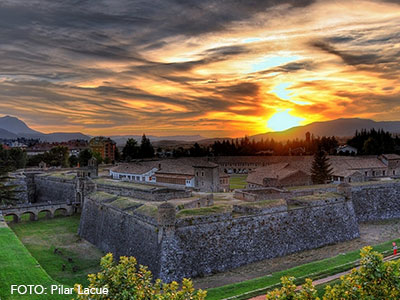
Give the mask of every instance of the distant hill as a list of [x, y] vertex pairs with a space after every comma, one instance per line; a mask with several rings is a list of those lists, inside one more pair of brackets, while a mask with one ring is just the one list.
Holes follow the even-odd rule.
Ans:
[[16, 139], [18, 136], [15, 134], [4, 129], [0, 128], [0, 138], [9, 139]]
[[8, 131], [17, 135], [30, 134], [41, 134], [41, 133], [30, 128], [22, 121], [15, 117], [13, 117], [6, 115], [8, 116], [1, 117], [0, 120], [0, 128]]
[[294, 127], [284, 131], [278, 132], [273, 132], [255, 135], [249, 138], [254, 138], [255, 140], [266, 139], [270, 139], [272, 138], [278, 141], [284, 141], [290, 139], [305, 139], [306, 132], [311, 132], [315, 137], [322, 136], [351, 137], [354, 136], [356, 130], [366, 129], [368, 130], [373, 128], [380, 129], [393, 133], [400, 133], [400, 121], [389, 121], [377, 122], [369, 119], [351, 118], [341, 118], [336, 120], [321, 122], [316, 122], [303, 126]]
[[[356, 130], [367, 129], [382, 129], [394, 133], [400, 133], [400, 121], [387, 121], [377, 122], [369, 119], [351, 118], [343, 118], [330, 121], [320, 122], [316, 122], [303, 126], [294, 127], [290, 129], [280, 132], [270, 132], [249, 137], [256, 140], [272, 138], [278, 141], [285, 141], [289, 139], [304, 139], [306, 132], [311, 132], [315, 137], [322, 136], [352, 137]], [[8, 116], [0, 117], [0, 139], [14, 139], [18, 137], [35, 138], [47, 142], [61, 142], [76, 139], [88, 140], [92, 137], [79, 132], [58, 132], [46, 134], [32, 129], [22, 121], [15, 117]], [[207, 145], [211, 144], [215, 141], [220, 141], [231, 138], [205, 138], [199, 135], [152, 136], [148, 135], [148, 137], [155, 146], [164, 146], [171, 147], [192, 144], [196, 142], [202, 145]], [[110, 136], [119, 146], [123, 146], [130, 137], [140, 142], [142, 135], [122, 135], [120, 136]]]
[[0, 138], [5, 139], [15, 139], [19, 137], [38, 139], [45, 142], [62, 142], [77, 139], [82, 139], [87, 140], [91, 137], [80, 133], [69, 133], [59, 132], [47, 134], [31, 129], [28, 125], [19, 119], [15, 117], [5, 116], [0, 118]]

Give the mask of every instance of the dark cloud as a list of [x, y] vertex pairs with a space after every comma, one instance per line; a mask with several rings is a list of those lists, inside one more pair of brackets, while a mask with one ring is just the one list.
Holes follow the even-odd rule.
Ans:
[[381, 57], [375, 54], [369, 53], [363, 54], [359, 54], [351, 53], [348, 51], [340, 51], [330, 44], [324, 41], [314, 41], [311, 45], [326, 52], [337, 56], [341, 58], [346, 64], [355, 66], [358, 65], [362, 65], [375, 64], [383, 61]]
[[249, 82], [245, 82], [237, 84], [230, 86], [226, 86], [218, 88], [218, 93], [220, 93], [224, 96], [229, 97], [233, 97], [238, 98], [248, 96], [253, 97], [257, 95], [259, 93], [260, 87], [258, 84]]
[[[42, 124], [72, 125], [94, 128], [131, 125], [152, 124], [156, 118], [158, 124], [193, 126], [193, 117], [198, 119], [210, 112], [234, 112], [243, 116], [260, 115], [262, 101], [260, 91], [272, 84], [269, 80], [261, 81], [274, 71], [283, 76], [287, 73], [295, 73], [300, 76], [302, 71], [315, 71], [319, 63], [310, 58], [285, 64], [259, 72], [239, 74], [220, 74], [218, 68], [214, 69], [209, 65], [228, 65], [230, 60], [234, 63], [246, 57], [267, 56], [276, 51], [274, 42], [260, 43], [256, 49], [253, 44], [230, 43], [217, 39], [208, 45], [202, 45], [203, 39], [211, 38], [221, 33], [237, 34], [243, 24], [243, 29], [269, 27], [269, 18], [259, 22], [255, 17], [263, 13], [267, 15], [279, 6], [289, 20], [293, 12], [312, 5], [315, 0], [153, 0], [67, 0], [63, 1], [43, 0], [2, 0], [0, 6], [0, 111], [24, 116], [28, 120], [40, 115]], [[342, 31], [339, 35], [312, 42], [312, 47], [339, 57], [347, 64], [369, 72], [374, 72], [389, 80], [398, 80], [400, 75], [398, 58], [399, 54], [395, 47], [387, 48], [391, 51], [374, 51], [382, 45], [397, 44], [400, 40], [399, 30], [385, 31], [384, 24], [379, 28]], [[176, 53], [177, 58], [164, 57], [161, 50], [168, 49], [167, 54], [173, 52], [172, 45], [187, 47], [188, 53]], [[386, 104], [395, 103], [395, 98], [367, 100], [360, 95], [353, 95], [356, 99], [375, 106], [381, 100]], [[303, 108], [308, 112], [327, 111], [328, 107], [322, 104]], [[199, 122], [208, 126], [223, 124], [223, 120], [205, 118]], [[330, 89], [329, 82], [314, 83], [314, 87]], [[168, 87], [155, 89], [145, 85], [149, 82]], [[279, 46], [286, 51], [293, 45], [289, 42]], [[382, 87], [382, 91], [391, 92], [390, 88]], [[196, 47], [198, 52], [191, 53]], [[304, 87], [306, 83], [296, 86]]]

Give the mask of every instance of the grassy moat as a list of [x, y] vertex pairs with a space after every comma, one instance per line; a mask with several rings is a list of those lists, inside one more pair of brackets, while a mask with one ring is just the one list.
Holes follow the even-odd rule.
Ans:
[[[46, 296], [24, 297], [9, 297], [10, 284], [41, 284], [45, 285], [62, 284], [70, 287], [77, 283], [87, 284], [87, 274], [97, 272], [99, 268], [99, 262], [103, 253], [89, 243], [79, 238], [77, 234], [80, 215], [68, 217], [59, 216], [53, 219], [46, 219], [42, 217], [39, 221], [31, 222], [26, 214], [21, 223], [8, 223], [9, 227], [0, 225], [0, 271], [0, 299], [50, 299]], [[208, 289], [207, 300], [217, 300], [260, 289], [261, 291], [249, 295], [265, 294], [267, 287], [273, 286], [278, 283], [281, 276], [295, 276], [300, 279], [306, 277], [319, 278], [338, 273], [352, 267], [354, 262], [359, 258], [359, 249], [366, 245], [376, 245], [375, 249], [381, 252], [391, 253], [391, 240], [398, 241], [400, 219], [383, 221], [360, 224], [361, 237], [358, 239], [273, 259], [258, 262], [229, 271], [202, 278], [194, 278], [195, 287]], [[52, 295], [52, 300], [71, 299], [71, 295]], [[319, 286], [317, 290], [322, 291], [324, 286]], [[241, 297], [237, 299], [247, 299]]]
[[23, 221], [20, 223], [9, 223], [10, 227], [28, 250], [50, 276], [59, 283], [73, 286], [76, 282], [87, 286], [87, 274], [99, 271], [99, 262], [103, 253], [89, 243], [81, 239], [77, 234], [80, 216], [75, 215], [70, 217], [57, 217], [53, 219], [43, 219], [35, 222]]

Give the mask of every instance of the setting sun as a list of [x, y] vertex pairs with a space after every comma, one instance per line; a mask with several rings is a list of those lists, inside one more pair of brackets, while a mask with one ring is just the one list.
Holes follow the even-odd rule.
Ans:
[[290, 114], [290, 109], [285, 109], [287, 110], [276, 112], [278, 113], [273, 114], [267, 122], [267, 127], [270, 129], [274, 131], [282, 131], [290, 128], [296, 126], [300, 125], [300, 122], [304, 120], [303, 118], [297, 117]]

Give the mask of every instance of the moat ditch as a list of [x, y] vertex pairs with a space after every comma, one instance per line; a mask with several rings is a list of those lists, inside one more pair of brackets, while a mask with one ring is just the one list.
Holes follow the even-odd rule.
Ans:
[[282, 257], [260, 261], [225, 272], [199, 278], [193, 280], [196, 288], [206, 289], [231, 284], [267, 275], [279, 271], [287, 269], [307, 263], [335, 256], [347, 252], [356, 250], [368, 245], [375, 245], [390, 240], [395, 239], [400, 237], [400, 218], [393, 220], [387, 220], [362, 223], [359, 225], [360, 231], [360, 238], [311, 250], [304, 251]]

